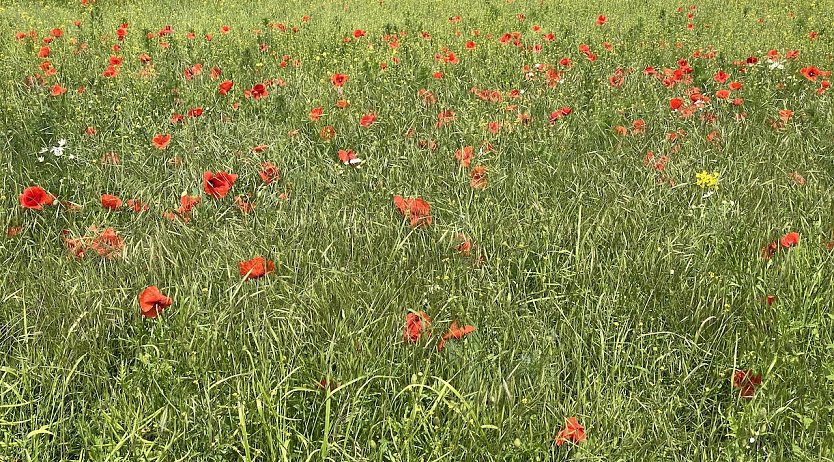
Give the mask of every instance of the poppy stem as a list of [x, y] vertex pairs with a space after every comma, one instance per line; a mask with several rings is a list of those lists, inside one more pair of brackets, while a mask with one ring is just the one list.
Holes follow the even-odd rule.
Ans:
[[328, 448], [327, 445], [329, 437], [330, 425], [331, 403], [331, 394], [328, 386], [326, 392], [325, 410], [324, 431], [323, 430], [321, 453], [321, 460], [323, 461], [327, 459], [327, 452]]

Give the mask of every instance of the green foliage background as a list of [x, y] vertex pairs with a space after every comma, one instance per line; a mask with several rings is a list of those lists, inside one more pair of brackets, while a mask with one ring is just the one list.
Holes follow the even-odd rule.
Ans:
[[[100, 1], [89, 7], [58, 1], [4, 2], [0, 10], [0, 165], [0, 225], [23, 227], [20, 236], [0, 240], [0, 461], [357, 460], [832, 460], [834, 454], [834, 325], [831, 253], [824, 249], [834, 230], [834, 113], [829, 92], [819, 97], [798, 70], [810, 64], [832, 71], [832, 2], [698, 2], [692, 32], [675, 2], [479, 2], [302, 2]], [[742, 108], [714, 103], [715, 125], [673, 115], [668, 98], [684, 95], [642, 75], [645, 66], [672, 67], [688, 57], [696, 84], [708, 95], [721, 87], [711, 77], [720, 68], [744, 84]], [[114, 227], [127, 243], [122, 258], [72, 260], [61, 242], [60, 230], [82, 233], [91, 225]], [[162, 219], [183, 193], [200, 194], [202, 171], [227, 170], [241, 175], [227, 199], [204, 199], [190, 224]], [[23, 84], [38, 68], [37, 43], [15, 40], [14, 32], [37, 30], [42, 37], [57, 26], [67, 34], [51, 45], [57, 81], [70, 90], [57, 99]], [[487, 139], [496, 147], [474, 161], [489, 168], [489, 188], [477, 192], [454, 160], [454, 150]], [[435, 222], [427, 229], [410, 229], [391, 204], [395, 194], [429, 200]], [[34, 184], [83, 207], [77, 214], [55, 206], [36, 213], [19, 207], [19, 192]], [[567, 55], [577, 63], [555, 89], [523, 77], [522, 66], [556, 62]], [[504, 106], [478, 101], [471, 87], [525, 91], [516, 104], [534, 120], [522, 126]], [[158, 285], [175, 303], [156, 322], [140, 318], [136, 295], [147, 285]], [[431, 339], [414, 346], [401, 341], [407, 311], [425, 310], [435, 321]], [[533, 24], [556, 35], [538, 55], [485, 39], [522, 30], [525, 44], [540, 43]], [[121, 22], [130, 23], [121, 75], [112, 80], [101, 77]], [[276, 260], [277, 272], [260, 281], [242, 282], [236, 264], [257, 255]], [[106, 212], [97, 202], [103, 193], [138, 198], [152, 206], [148, 213]], [[588, 441], [557, 448], [552, 441], [567, 416], [575, 416], [586, 426]], [[750, 369], [764, 376], [754, 400], [741, 399], [731, 383], [733, 369]], [[434, 345], [447, 326], [455, 320], [475, 325], [478, 331], [438, 353]], [[758, 250], [790, 230], [801, 233], [801, 244], [764, 262]], [[641, 162], [648, 150], [670, 154], [671, 188]], [[456, 233], [466, 233], [487, 259], [481, 267], [454, 252]], [[280, 77], [288, 83], [257, 103], [240, 96], [252, 84]], [[770, 49], [800, 49], [799, 58], [772, 72], [763, 59]], [[694, 183], [696, 171], [720, 171], [720, 189], [708, 198]], [[257, 177], [259, 162], [269, 160], [281, 168], [283, 180], [267, 188]], [[339, 111], [329, 76], [346, 72], [349, 108]], [[37, 160], [39, 150], [62, 138], [75, 158]], [[215, 65], [235, 83], [234, 96], [222, 97], [207, 73]], [[642, 117], [648, 125], [644, 136], [621, 137], [611, 129]], [[171, 127], [170, 115], [199, 105], [207, 112], [179, 127]], [[335, 151], [350, 148], [366, 161], [360, 170], [343, 167]], [[168, 24], [176, 31], [167, 50], [144, 37]], [[257, 210], [245, 216], [234, 206], [231, 195], [251, 193]], [[456, 52], [462, 64], [438, 65], [432, 58], [444, 46]], [[138, 78], [141, 52], [152, 55], [156, 78]], [[636, 69], [619, 90], [606, 80], [619, 67]], [[740, 76], [731, 62], [753, 55], [761, 63]], [[171, 131], [174, 140], [165, 152], [154, 149], [150, 137]], [[395, 54], [381, 39], [382, 33], [407, 32]], [[785, 130], [769, 126], [784, 107], [796, 112]], [[456, 110], [457, 122], [435, 130], [438, 111]], [[426, 109], [416, 94], [422, 88], [434, 91], [439, 103]], [[506, 121], [513, 129], [494, 136], [484, 129], [489, 121]], [[356, 121], [367, 111], [376, 111], [380, 122], [363, 130]], [[548, 114], [564, 105], [574, 113], [550, 126]], [[338, 136], [329, 144], [318, 137], [321, 125], [334, 125]], [[104, 166], [98, 159], [111, 150], [121, 155], [121, 166]], [[576, 51], [585, 42], [601, 57], [591, 64]], [[202, 62], [205, 74], [187, 82], [182, 71]], [[341, 40], [357, 27], [369, 31], [359, 44]], [[666, 132], [687, 131], [674, 154]], [[695, 49], [719, 51], [714, 60], [691, 59]], [[297, 34], [269, 28], [275, 21], [302, 28]], [[319, 125], [306, 118], [316, 105], [326, 110]], [[322, 378], [340, 385], [330, 394], [315, 387]], [[283, 54], [302, 61], [299, 68], [279, 66]], [[799, 187], [787, 175], [796, 170], [808, 181]], [[436, 141], [437, 151], [419, 148], [420, 139]], [[74, 55], [71, 37], [90, 46]], [[593, 25], [599, 13], [610, 20], [603, 28]], [[250, 152], [258, 144], [270, 145], [265, 153]], [[717, 129], [720, 143], [704, 139]]]

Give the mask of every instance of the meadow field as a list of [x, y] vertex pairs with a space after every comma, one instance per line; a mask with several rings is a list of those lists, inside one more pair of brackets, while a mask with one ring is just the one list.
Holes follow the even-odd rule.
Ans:
[[834, 0], [792, 2], [469, 0], [456, 1], [7, 0], [0, 3], [0, 426], [0, 461], [833, 461], [834, 451], [834, 91]]

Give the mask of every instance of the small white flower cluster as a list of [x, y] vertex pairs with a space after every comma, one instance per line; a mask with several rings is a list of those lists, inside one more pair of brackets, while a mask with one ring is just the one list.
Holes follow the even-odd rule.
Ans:
[[[45, 158], [44, 154], [48, 152], [59, 158], [64, 156], [64, 151], [66, 147], [67, 141], [63, 138], [58, 141], [57, 145], [50, 147], [44, 147], [39, 151], [38, 162], [44, 162]], [[70, 153], [67, 157], [72, 160], [76, 158], [76, 156]]]

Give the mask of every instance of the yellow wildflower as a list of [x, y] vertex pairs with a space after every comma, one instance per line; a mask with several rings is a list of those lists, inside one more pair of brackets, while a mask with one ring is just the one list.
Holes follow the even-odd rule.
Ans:
[[714, 189], [718, 189], [719, 176], [719, 172], [714, 172], [710, 173], [705, 171], [701, 171], [703, 172], [696, 173], [696, 184], [704, 188]]

